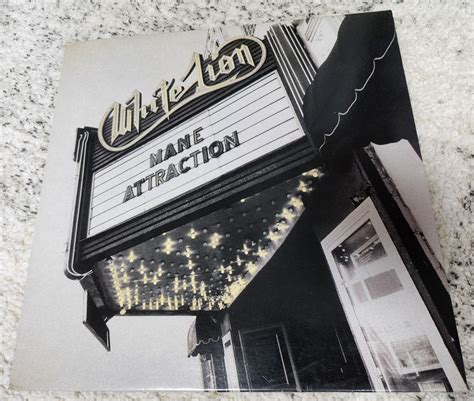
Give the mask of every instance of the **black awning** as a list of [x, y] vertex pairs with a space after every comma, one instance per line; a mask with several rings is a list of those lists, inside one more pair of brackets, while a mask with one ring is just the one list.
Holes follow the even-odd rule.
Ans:
[[370, 143], [383, 144], [396, 142], [403, 138], [408, 140], [419, 154], [419, 147], [393, 20], [391, 11], [375, 13], [350, 15], [345, 17], [340, 27], [337, 40], [328, 58], [321, 66], [314, 80], [305, 93], [304, 104], [304, 114], [305, 124], [315, 148], [319, 150], [322, 160], [327, 167], [338, 167], [350, 161], [350, 155], [354, 147], [366, 146]]
[[198, 315], [191, 325], [188, 331], [188, 357], [211, 352], [213, 346], [221, 341], [220, 328], [218, 323], [213, 320], [211, 316], [205, 315]]

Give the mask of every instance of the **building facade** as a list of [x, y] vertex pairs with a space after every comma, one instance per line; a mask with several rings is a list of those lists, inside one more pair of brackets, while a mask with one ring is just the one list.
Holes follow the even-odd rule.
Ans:
[[[339, 116], [335, 129], [318, 143], [318, 124], [325, 121], [319, 108], [308, 111], [308, 105], [326, 98], [329, 104], [335, 94], [321, 90], [320, 77], [329, 76], [331, 61], [343, 54], [344, 31], [367, 25], [363, 19], [311, 19], [297, 23], [210, 30], [203, 56], [195, 52], [181, 82], [162, 80], [151, 102], [146, 105], [136, 90], [125, 104], [114, 103], [106, 112], [98, 128], [79, 129], [75, 157], [78, 164], [78, 188], [66, 275], [79, 280], [85, 291], [86, 309], [85, 324], [110, 351], [110, 339], [106, 322], [115, 315], [196, 315], [188, 335], [189, 356], [200, 358], [206, 389], [253, 391], [301, 391], [358, 390], [404, 391], [460, 390], [465, 388], [462, 360], [445, 275], [439, 263], [433, 225], [414, 126], [397, 140], [375, 135], [339, 149], [334, 143], [360, 128], [364, 109], [358, 109], [352, 127], [338, 129], [340, 116], [346, 116], [357, 99]], [[392, 38], [381, 56], [368, 59], [373, 69], [360, 91], [374, 82], [376, 60], [382, 66], [386, 54], [400, 58]]]

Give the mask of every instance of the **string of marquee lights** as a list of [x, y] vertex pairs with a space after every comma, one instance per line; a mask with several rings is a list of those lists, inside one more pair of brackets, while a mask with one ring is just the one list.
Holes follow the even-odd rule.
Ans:
[[[267, 216], [261, 218], [257, 228], [248, 228], [248, 232], [239, 235], [249, 237], [237, 242], [238, 246], [234, 247], [233, 237], [238, 237], [239, 233], [234, 233], [204, 228], [199, 229], [195, 221], [109, 258], [96, 271], [102, 272], [108, 294], [114, 303], [113, 307], [122, 315], [130, 311], [136, 312], [157, 311], [217, 311], [228, 307], [266, 264], [283, 242], [303, 212], [302, 194], [312, 191], [314, 180], [322, 174], [317, 170], [313, 169], [289, 181], [285, 185], [293, 189], [281, 195], [281, 188], [274, 189], [274, 193], [282, 198], [280, 203], [274, 201], [274, 207], [278, 207], [271, 222]], [[255, 207], [264, 192], [239, 201], [235, 207]], [[247, 216], [248, 212], [243, 212], [243, 216], [250, 218], [269, 210], [269, 205], [264, 211], [261, 206], [257, 206], [255, 212]], [[148, 258], [146, 264], [144, 256], [152, 252], [163, 259], [158, 264], [155, 258]], [[237, 218], [230, 214], [227, 220], [227, 226], [233, 228]], [[250, 238], [253, 232], [260, 232], [260, 238]], [[230, 242], [232, 246], [225, 246], [225, 242]], [[233, 258], [224, 258], [228, 253]], [[203, 221], [211, 219], [206, 215]], [[217, 223], [221, 229], [223, 224]]]

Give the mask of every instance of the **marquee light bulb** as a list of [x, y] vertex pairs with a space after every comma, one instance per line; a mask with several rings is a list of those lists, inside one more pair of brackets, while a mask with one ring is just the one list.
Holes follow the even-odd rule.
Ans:
[[311, 189], [307, 182], [301, 181], [299, 181], [299, 184], [297, 188], [299, 192], [300, 191], [304, 193], [309, 192], [310, 192]]
[[125, 303], [124, 295], [123, 295], [121, 291], [118, 295], [118, 302], [120, 307], [123, 307]]
[[137, 259], [137, 255], [135, 254], [133, 248], [131, 251], [130, 249], [128, 256], [127, 255], [127, 260], [131, 263], [132, 263]]
[[302, 200], [299, 198], [294, 196], [292, 197], [291, 197], [289, 202], [291, 206], [295, 207], [296, 209], [300, 209], [304, 205]]
[[221, 235], [216, 232], [212, 234], [210, 238], [210, 246], [214, 249], [216, 249], [218, 245], [219, 245], [222, 238], [223, 238], [222, 235]]
[[257, 269], [257, 265], [253, 262], [248, 262], [246, 266], [249, 273], [253, 274], [255, 273]]
[[[266, 249], [259, 246], [257, 252], [254, 254], [260, 257], [261, 258], [263, 258], [268, 255], [268, 251]], [[248, 264], [247, 265], [248, 267]]]
[[164, 247], [163, 251], [168, 255], [170, 255], [172, 251], [173, 252], [175, 248], [174, 247], [176, 242], [174, 241], [169, 237], [168, 236], [166, 240], [164, 243]]
[[187, 246], [185, 248], [185, 252], [182, 253], [189, 259], [193, 253], [193, 251], [189, 248], [191, 247]]
[[195, 265], [192, 261], [191, 259], [188, 259], [187, 265], [190, 271], [191, 270], [192, 270]]
[[141, 275], [145, 275], [146, 271], [146, 269], [143, 262], [141, 262], [140, 266], [139, 271]]
[[238, 255], [236, 259], [236, 262], [239, 267], [241, 266], [243, 261], [242, 260], [239, 255]]
[[244, 243], [242, 248], [242, 252], [246, 255], [248, 255], [250, 251], [250, 250], [246, 244], [247, 243]]
[[201, 280], [200, 289], [200, 293], [201, 297], [205, 298], [203, 299], [206, 300], [207, 300], [207, 296], [205, 283], [202, 281]]
[[193, 228], [192, 227], [188, 233], [187, 232], [188, 237], [194, 240], [199, 234], [198, 231], [197, 231]]
[[271, 241], [274, 242], [278, 241], [281, 237], [276, 233], [270, 230], [269, 234], [265, 237], [267, 238]]
[[193, 293], [195, 294], [197, 291], [195, 279], [195, 275], [193, 271], [191, 274], [191, 285]]
[[281, 216], [286, 219], [286, 220], [290, 222], [295, 218], [295, 214], [288, 209], [289, 208], [284, 208], [282, 211]]
[[125, 293], [126, 291], [127, 308], [129, 309], [133, 308], [132, 307], [131, 292], [129, 287], [126, 287]]
[[162, 276], [164, 272], [160, 266], [157, 271], [159, 277], [163, 277]]
[[315, 169], [310, 170], [301, 174], [304, 176], [307, 176], [315, 178], [322, 176], [322, 174], [319, 170], [315, 168]]
[[157, 273], [155, 273], [154, 275], [153, 273], [152, 281], [153, 285], [155, 285], [156, 286], [159, 281], [157, 275]]
[[276, 227], [280, 233], [281, 232], [287, 230], [289, 227], [286, 223], [280, 222], [279, 221], [276, 225]]
[[138, 287], [136, 286], [134, 290], [134, 301], [135, 305], [138, 305], [139, 303], [139, 296]]
[[127, 272], [124, 272], [122, 276], [122, 282], [125, 284], [129, 283], [129, 278]]

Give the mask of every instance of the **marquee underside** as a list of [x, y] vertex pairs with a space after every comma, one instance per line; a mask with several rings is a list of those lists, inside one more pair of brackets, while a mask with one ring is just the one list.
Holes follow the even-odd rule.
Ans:
[[216, 311], [224, 309], [230, 305], [266, 264], [281, 245], [304, 210], [301, 194], [311, 190], [312, 182], [320, 173], [316, 170], [311, 170], [259, 193], [229, 205], [201, 218], [114, 255], [96, 264], [94, 271], [105, 295], [104, 299], [109, 309], [121, 314], [162, 313], [184, 314], [202, 311]]

